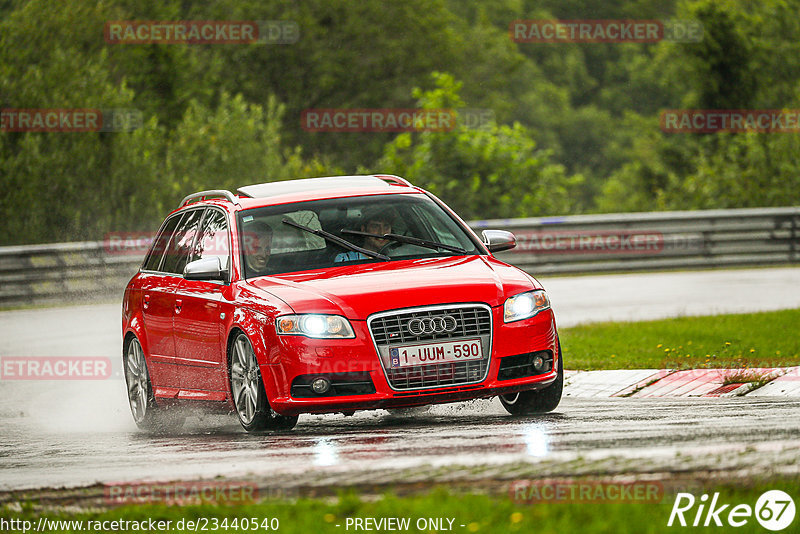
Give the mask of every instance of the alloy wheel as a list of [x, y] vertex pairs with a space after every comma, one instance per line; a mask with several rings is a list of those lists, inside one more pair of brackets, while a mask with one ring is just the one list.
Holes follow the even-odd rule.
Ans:
[[126, 378], [128, 393], [128, 398], [133, 417], [138, 424], [144, 421], [148, 410], [150, 392], [148, 372], [142, 348], [138, 340], [134, 338], [130, 342], [128, 346], [126, 362]]
[[241, 334], [235, 339], [231, 367], [231, 379], [232, 391], [235, 405], [240, 417], [245, 424], [251, 424], [256, 414], [260, 377], [257, 361], [253, 349], [245, 336]]

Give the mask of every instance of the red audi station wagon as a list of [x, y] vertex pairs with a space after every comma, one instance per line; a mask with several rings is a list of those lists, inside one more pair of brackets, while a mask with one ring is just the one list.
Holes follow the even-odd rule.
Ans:
[[241, 187], [236, 194], [224, 190], [204, 191], [187, 196], [164, 221], [138, 273], [129, 282], [123, 298], [123, 358], [130, 405], [135, 422], [142, 428], [156, 428], [171, 420], [180, 405], [213, 406], [235, 412], [245, 430], [291, 429], [301, 413], [352, 413], [357, 410], [401, 408], [497, 396], [511, 415], [525, 415], [552, 411], [561, 401], [563, 366], [554, 316], [546, 293], [534, 277], [495, 258], [491, 253], [515, 247], [513, 233], [485, 229], [481, 240], [441, 199], [391, 174], [303, 179]]

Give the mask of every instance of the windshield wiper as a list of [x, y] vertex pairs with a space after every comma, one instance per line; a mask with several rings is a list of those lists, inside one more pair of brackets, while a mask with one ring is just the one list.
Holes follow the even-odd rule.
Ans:
[[282, 222], [290, 226], [300, 229], [318, 236], [337, 244], [347, 249], [355, 251], [370, 257], [387, 261], [391, 261], [391, 259], [387, 256], [358, 246], [344, 239], [323, 230], [317, 230], [300, 224], [288, 218], [284, 218]]
[[415, 245], [436, 250], [442, 249], [461, 254], [466, 254], [467, 251], [459, 247], [413, 237], [390, 233], [384, 234], [383, 235], [353, 230], [344, 229], [341, 231], [343, 234], [356, 235], [377, 238], [392, 240], [397, 242]]

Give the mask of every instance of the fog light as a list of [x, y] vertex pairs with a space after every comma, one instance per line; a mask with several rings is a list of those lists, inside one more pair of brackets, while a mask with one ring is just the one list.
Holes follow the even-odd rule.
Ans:
[[311, 385], [312, 390], [317, 394], [323, 394], [330, 390], [331, 385], [330, 381], [325, 378], [321, 377], [313, 380]]
[[542, 370], [545, 364], [544, 360], [541, 356], [537, 355], [535, 357], [534, 355], [532, 362], [534, 369], [538, 372]]

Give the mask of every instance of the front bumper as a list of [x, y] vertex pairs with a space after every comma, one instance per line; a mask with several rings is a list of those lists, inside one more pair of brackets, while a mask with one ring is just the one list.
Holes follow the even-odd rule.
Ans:
[[[558, 361], [557, 332], [552, 310], [546, 310], [529, 319], [507, 324], [502, 321], [502, 307], [492, 309], [493, 335], [489, 367], [485, 378], [478, 383], [404, 391], [394, 390], [390, 385], [376, 353], [366, 322], [353, 321], [356, 338], [347, 340], [318, 340], [295, 336], [285, 336], [280, 339], [281, 349], [272, 360], [261, 366], [271, 407], [282, 415], [295, 415], [303, 413], [329, 413], [382, 408], [398, 408], [463, 401], [543, 388], [554, 382], [557, 377]], [[308, 397], [298, 398], [291, 395], [292, 383], [296, 377], [319, 374], [324, 376], [331, 373], [367, 373], [374, 384], [374, 393], [367, 394]], [[502, 358], [539, 351], [551, 351], [553, 356], [551, 370], [543, 374], [505, 380], [498, 379]]]

